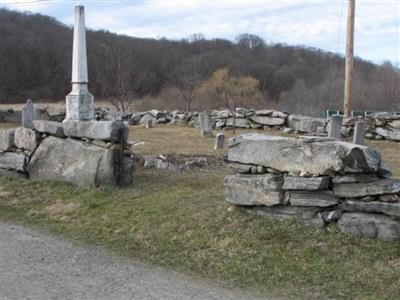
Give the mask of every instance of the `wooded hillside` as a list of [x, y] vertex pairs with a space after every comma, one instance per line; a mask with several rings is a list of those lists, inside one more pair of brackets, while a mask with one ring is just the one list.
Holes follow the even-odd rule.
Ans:
[[[342, 109], [344, 71], [344, 60], [341, 56], [317, 49], [277, 44], [266, 44], [260, 37], [249, 34], [239, 35], [235, 42], [221, 39], [205, 40], [199, 33], [185, 40], [177, 41], [136, 38], [114, 34], [106, 31], [93, 31], [89, 30], [87, 34], [90, 90], [96, 98], [121, 99], [157, 98], [165, 107], [185, 109], [186, 105], [185, 97], [194, 92], [192, 107], [196, 109], [212, 108], [212, 101], [207, 101], [207, 97], [196, 92], [212, 75], [216, 70], [224, 68], [229, 70], [232, 76], [254, 78], [262, 95], [259, 106], [272, 107], [291, 112], [318, 115], [322, 111], [328, 109]], [[0, 8], [0, 103], [26, 100], [27, 98], [57, 100], [63, 99], [70, 90], [70, 73], [72, 53], [72, 29], [50, 17], [37, 14], [20, 13]], [[358, 59], [355, 62], [353, 102], [353, 110], [400, 110], [400, 70], [389, 63], [378, 65]]]

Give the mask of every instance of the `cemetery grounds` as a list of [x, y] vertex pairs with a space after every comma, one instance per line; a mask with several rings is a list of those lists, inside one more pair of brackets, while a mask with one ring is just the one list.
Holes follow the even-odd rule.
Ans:
[[[23, 224], [66, 237], [75, 241], [100, 246], [121, 255], [141, 260], [188, 274], [215, 279], [227, 286], [235, 286], [285, 298], [310, 298], [395, 299], [400, 295], [400, 242], [388, 242], [345, 236], [332, 227], [322, 230], [307, 227], [292, 221], [271, 221], [255, 215], [245, 209], [232, 206], [223, 200], [223, 179], [228, 171], [225, 167], [191, 170], [178, 175], [161, 170], [147, 169], [137, 166], [134, 175], [134, 184], [125, 188], [102, 187], [94, 189], [83, 189], [65, 183], [45, 182], [35, 182], [19, 179], [0, 177], [0, 219]], [[143, 155], [176, 154], [223, 156], [227, 150], [213, 150], [214, 137], [201, 137], [198, 129], [165, 125], [147, 129], [140, 126], [130, 127], [130, 139], [139, 143], [133, 147], [134, 152]], [[366, 144], [379, 150], [395, 177], [400, 177], [400, 143], [367, 140]], [[279, 135], [278, 131], [237, 130], [236, 134], [254, 132]], [[0, 124], [0, 129], [16, 127], [16, 124]], [[233, 136], [232, 131], [225, 131], [227, 137]]]

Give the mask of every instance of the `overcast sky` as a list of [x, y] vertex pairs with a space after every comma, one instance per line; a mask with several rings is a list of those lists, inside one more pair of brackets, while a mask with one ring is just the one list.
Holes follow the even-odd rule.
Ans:
[[[121, 1], [83, 0], [79, 1], [65, 0], [0, 0], [1, 6], [22, 11], [36, 12], [52, 16], [69, 25], [73, 24], [73, 6], [79, 3], [86, 6], [86, 25], [93, 29], [104, 29], [114, 32], [140, 37], [180, 39], [195, 33], [203, 33], [206, 38], [224, 38], [232, 40], [241, 33], [252, 33], [260, 36], [267, 42], [310, 46], [344, 54], [346, 35], [347, 0], [249, 0], [245, 1], [237, 0], [200, 1], [192, 0], [129, 0]], [[388, 60], [400, 65], [400, 0], [356, 0], [355, 39], [355, 54], [359, 57], [379, 63]]]

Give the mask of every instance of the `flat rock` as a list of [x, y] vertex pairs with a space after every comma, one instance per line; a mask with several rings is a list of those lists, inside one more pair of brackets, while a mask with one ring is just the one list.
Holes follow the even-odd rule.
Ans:
[[252, 167], [255, 167], [252, 165], [247, 164], [243, 164], [232, 162], [231, 162], [227, 164], [229, 165], [228, 166], [231, 171], [231, 172], [235, 173], [246, 174], [251, 172]]
[[325, 223], [322, 217], [320, 208], [312, 207], [288, 206], [279, 205], [270, 207], [260, 206], [254, 208], [256, 213], [261, 216], [274, 220], [290, 220], [295, 219], [299, 221], [304, 224], [315, 227], [320, 228], [324, 227]]
[[302, 172], [317, 175], [328, 175], [347, 172], [369, 173], [373, 173], [377, 172], [382, 162], [380, 155], [376, 150], [368, 147], [345, 142], [328, 140], [315, 141], [304, 139], [297, 139], [257, 134], [245, 134], [229, 139], [228, 160], [241, 163], [259, 165], [276, 169], [283, 172]]
[[40, 120], [34, 120], [33, 123], [33, 129], [39, 132], [44, 133], [58, 137], [64, 137], [65, 135], [64, 136], [63, 124], [59, 122]]
[[285, 120], [281, 118], [270, 117], [266, 116], [259, 116], [255, 115], [250, 118], [253, 122], [263, 125], [274, 126], [283, 125], [285, 122]]
[[0, 153], [0, 168], [10, 170], [15, 170], [24, 172], [26, 168], [27, 159], [24, 153], [4, 152], [6, 153]]
[[378, 214], [362, 213], [344, 213], [338, 221], [337, 226], [341, 232], [352, 235], [359, 236], [364, 236], [370, 238], [375, 238], [385, 240], [396, 240], [400, 239], [400, 222], [393, 219], [387, 216]]
[[15, 146], [14, 141], [15, 129], [9, 129], [7, 130], [1, 130], [0, 133], [0, 150], [5, 151], [9, 151]]
[[396, 120], [389, 122], [388, 125], [393, 128], [400, 129], [400, 120]]
[[16, 147], [27, 150], [32, 151], [33, 151], [37, 148], [39, 141], [39, 136], [36, 132], [31, 129], [25, 128], [20, 127], [15, 130], [14, 138], [14, 142], [16, 146]]
[[0, 176], [16, 178], [21, 178], [25, 179], [27, 178], [26, 173], [25, 173], [18, 171], [14, 170], [10, 170], [2, 169], [0, 167]]
[[69, 137], [76, 137], [109, 141], [119, 141], [120, 131], [124, 129], [125, 135], [125, 141], [127, 138], [128, 131], [124, 122], [120, 121], [96, 121], [92, 120], [88, 121], [70, 120], [66, 120], [62, 123], [63, 125], [64, 134]]
[[330, 177], [327, 176], [310, 178], [286, 176], [284, 179], [283, 189], [286, 190], [323, 190], [328, 189], [330, 182]]
[[318, 128], [320, 127], [324, 127], [325, 129], [326, 124], [326, 120], [322, 118], [316, 118], [299, 115], [289, 115], [287, 121], [289, 129], [290, 128], [291, 128], [296, 131], [301, 132], [314, 133], [318, 133]]
[[291, 205], [298, 206], [305, 206], [326, 207], [333, 206], [339, 204], [339, 198], [335, 197], [331, 191], [290, 191], [290, 196], [289, 200]]
[[279, 118], [286, 119], [288, 116], [289, 115], [283, 112], [277, 111], [273, 111], [272, 116], [272, 117], [277, 118]]
[[346, 174], [348, 175], [337, 176], [333, 177], [332, 180], [333, 183], [366, 183], [373, 182], [379, 180], [379, 178], [377, 175], [373, 174]]
[[390, 140], [400, 141], [400, 129], [391, 129], [387, 128], [377, 127], [376, 129], [376, 133]]
[[257, 110], [255, 113], [255, 115], [260, 116], [272, 116], [272, 115], [274, 111], [272, 110], [268, 110], [264, 109], [266, 110]]
[[339, 208], [343, 211], [354, 212], [381, 213], [392, 216], [400, 218], [400, 203], [391, 203], [376, 201], [365, 202], [361, 201], [353, 200], [347, 200], [341, 204]]
[[[236, 118], [235, 121], [235, 127], [238, 128], [250, 128], [250, 121], [248, 119], [242, 118]], [[229, 127], [233, 127], [234, 121], [234, 119], [232, 118], [228, 118], [226, 121], [226, 126]]]
[[240, 205], [263, 205], [270, 206], [279, 204], [282, 202], [284, 194], [281, 189], [283, 181], [281, 175], [269, 174], [255, 175], [233, 174], [225, 177], [224, 181], [225, 191], [225, 200], [232, 203]]
[[377, 181], [366, 183], [349, 183], [335, 184], [333, 189], [334, 193], [337, 197], [346, 198], [355, 198], [368, 196], [388, 194], [392, 194], [400, 192], [400, 181], [391, 179], [382, 179]]

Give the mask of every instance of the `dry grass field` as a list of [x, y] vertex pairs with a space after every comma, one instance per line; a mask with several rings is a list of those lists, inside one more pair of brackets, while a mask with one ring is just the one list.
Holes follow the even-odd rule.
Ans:
[[[0, 177], [0, 219], [25, 224], [79, 241], [97, 245], [119, 254], [183, 272], [218, 280], [225, 284], [263, 292], [270, 297], [313, 299], [396, 299], [400, 293], [400, 242], [385, 242], [345, 236], [332, 227], [322, 230], [306, 227], [294, 222], [270, 221], [254, 215], [245, 209], [232, 207], [224, 201], [222, 181], [227, 171], [223, 166], [219, 169], [186, 172], [180, 175], [158, 170], [143, 169], [138, 167], [135, 172], [134, 185], [122, 189], [103, 187], [92, 189], [84, 189], [62, 183], [33, 181]], [[221, 155], [227, 151], [213, 151], [214, 137], [201, 138], [198, 129], [161, 126], [149, 129], [136, 126], [130, 128], [130, 140], [141, 143], [134, 147], [134, 151], [140, 154], [198, 154]], [[398, 177], [399, 173], [400, 143], [381, 142], [367, 142], [379, 150]], [[270, 134], [279, 134], [279, 131], [271, 131]], [[237, 134], [251, 131], [239, 130]], [[4, 128], [13, 125], [0, 124]], [[226, 132], [229, 137], [233, 132]]]

